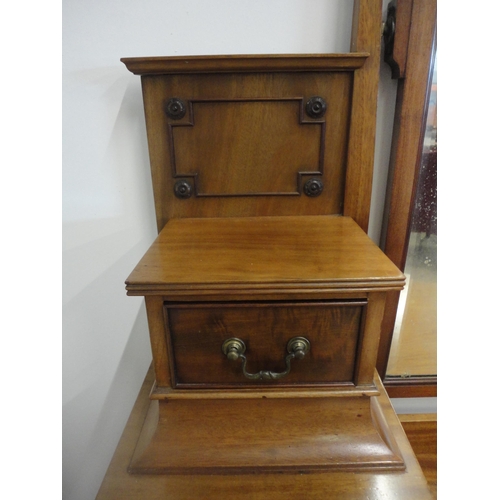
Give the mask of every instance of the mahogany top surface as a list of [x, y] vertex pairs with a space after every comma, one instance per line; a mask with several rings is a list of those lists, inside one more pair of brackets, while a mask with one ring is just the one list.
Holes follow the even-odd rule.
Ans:
[[167, 57], [140, 57], [122, 58], [121, 60], [126, 66], [128, 70], [137, 75], [199, 73], [256, 72], [305, 71], [351, 71], [362, 67], [369, 54], [365, 52], [335, 54], [248, 55], [181, 56]]
[[167, 224], [126, 281], [129, 292], [138, 291], [208, 288], [219, 286], [245, 288], [280, 286], [302, 286], [375, 289], [384, 288], [401, 289], [404, 284], [405, 277], [350, 217], [334, 216], [289, 216], [285, 217], [274, 217], [171, 219]]

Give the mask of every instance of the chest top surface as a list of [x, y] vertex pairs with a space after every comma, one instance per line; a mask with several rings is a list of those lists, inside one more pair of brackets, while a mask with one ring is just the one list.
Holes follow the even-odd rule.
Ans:
[[347, 287], [376, 289], [380, 287], [402, 289], [405, 277], [350, 217], [336, 216], [293, 216], [289, 217], [271, 217], [174, 219], [170, 220], [126, 281], [129, 294], [140, 295], [162, 290], [166, 292], [185, 289], [205, 289], [218, 286], [252, 288], [271, 285]]

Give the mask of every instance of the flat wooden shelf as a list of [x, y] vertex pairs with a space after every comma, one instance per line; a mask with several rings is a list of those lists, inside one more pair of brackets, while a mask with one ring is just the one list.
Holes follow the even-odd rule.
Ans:
[[126, 281], [128, 295], [158, 295], [175, 291], [209, 291], [270, 289], [274, 290], [300, 288], [355, 290], [362, 289], [376, 291], [383, 289], [401, 290], [406, 278], [383, 254], [350, 217], [336, 216], [288, 216], [284, 217], [271, 217], [171, 219]]

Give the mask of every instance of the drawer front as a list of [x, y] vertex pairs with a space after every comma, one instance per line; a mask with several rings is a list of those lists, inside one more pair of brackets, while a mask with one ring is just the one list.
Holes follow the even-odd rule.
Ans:
[[[171, 356], [172, 378], [175, 388], [213, 388], [254, 386], [345, 385], [353, 384], [366, 301], [346, 302], [332, 302], [316, 303], [236, 303], [166, 304], [165, 308]], [[287, 342], [296, 337], [305, 337], [311, 346], [302, 359], [289, 358], [290, 372], [284, 375], [287, 370]], [[224, 353], [222, 348], [224, 341], [235, 337], [245, 344], [246, 366], [241, 358], [229, 359]]]

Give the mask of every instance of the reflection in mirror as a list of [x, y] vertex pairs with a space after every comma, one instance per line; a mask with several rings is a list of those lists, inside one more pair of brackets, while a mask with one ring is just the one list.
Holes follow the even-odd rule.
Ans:
[[437, 375], [437, 200], [437, 69], [436, 54], [434, 54], [432, 85], [430, 95], [417, 189], [415, 195], [407, 257], [404, 272], [407, 278], [407, 284], [400, 297], [387, 371], [387, 376], [410, 377]]

